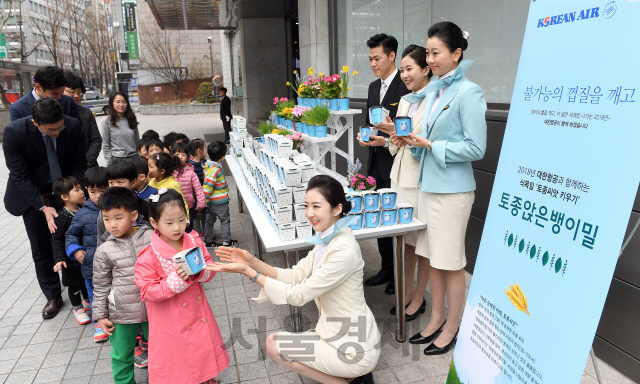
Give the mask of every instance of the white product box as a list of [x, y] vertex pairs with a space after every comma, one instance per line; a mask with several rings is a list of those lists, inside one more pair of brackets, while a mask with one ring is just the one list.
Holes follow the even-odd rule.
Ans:
[[277, 146], [277, 153], [278, 157], [283, 158], [289, 158], [293, 152], [292, 147], [293, 147], [293, 143], [292, 141], [285, 138], [281, 139], [283, 140], [278, 141]]
[[298, 186], [292, 188], [293, 198], [293, 203], [296, 204], [300, 204], [305, 202], [305, 201], [307, 186], [306, 184]]
[[286, 224], [284, 224], [278, 225], [278, 231], [280, 238], [281, 241], [291, 241], [295, 239], [295, 235], [296, 233], [294, 224], [290, 223]]
[[307, 183], [313, 176], [317, 175], [317, 172], [314, 164], [310, 163], [304, 163], [299, 165], [301, 168], [301, 182], [303, 183]]
[[253, 138], [251, 137], [245, 137], [243, 140], [244, 144], [244, 148], [252, 148], [253, 146]]
[[237, 131], [238, 139], [243, 139], [247, 137], [247, 129], [245, 128], [238, 128]]
[[292, 189], [287, 187], [283, 185], [274, 185], [273, 188], [275, 196], [275, 200], [278, 206], [284, 206], [293, 204], [292, 197]]
[[233, 116], [233, 121], [234, 125], [238, 128], [246, 128], [246, 119], [240, 116], [235, 116], [234, 118]]
[[301, 169], [296, 166], [292, 164], [284, 168], [285, 180], [285, 185], [288, 187], [292, 187], [301, 185], [302, 181], [301, 176]]
[[305, 204], [293, 204], [293, 208], [295, 215], [295, 220], [298, 221], [302, 221], [306, 220], [305, 211]]
[[293, 223], [293, 212], [292, 205], [288, 205], [282, 206], [277, 205], [273, 207], [275, 214], [276, 221], [279, 225], [282, 224]]
[[312, 235], [312, 227], [309, 221], [305, 220], [303, 221], [296, 221], [295, 225], [296, 227], [297, 236], [298, 238], [311, 237]]

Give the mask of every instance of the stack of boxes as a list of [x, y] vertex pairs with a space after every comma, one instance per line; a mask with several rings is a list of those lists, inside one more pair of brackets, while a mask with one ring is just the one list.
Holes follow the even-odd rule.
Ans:
[[[268, 134], [265, 138], [266, 143], [253, 142], [253, 148], [236, 145], [240, 142], [232, 142], [232, 147], [236, 153], [245, 177], [245, 182], [260, 205], [264, 214], [268, 217], [271, 224], [279, 235], [282, 242], [312, 236], [312, 227], [306, 219], [304, 204], [308, 180], [317, 174], [315, 165], [309, 157], [292, 150], [293, 142], [280, 135]], [[242, 128], [237, 124], [239, 132]]]
[[232, 122], [232, 132], [230, 136], [230, 141], [232, 148], [236, 149], [241, 148], [253, 148], [253, 139], [252, 135], [248, 134], [246, 126], [246, 119], [240, 116], [234, 116]]

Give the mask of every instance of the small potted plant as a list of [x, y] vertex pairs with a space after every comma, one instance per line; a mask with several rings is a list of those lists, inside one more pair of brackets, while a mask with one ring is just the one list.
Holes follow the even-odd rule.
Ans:
[[328, 106], [332, 111], [338, 110], [338, 104], [337, 100], [340, 96], [341, 90], [339, 83], [340, 76], [336, 74], [332, 76], [327, 76], [325, 79], [325, 86], [323, 89], [323, 97], [329, 100]]
[[309, 116], [307, 126], [308, 131], [311, 132], [309, 124], [310, 119], [313, 126], [314, 136], [317, 137], [327, 137], [327, 121], [331, 113], [328, 107], [322, 105], [318, 105], [312, 108], [309, 112]]
[[374, 178], [370, 176], [366, 177], [362, 174], [358, 173], [362, 166], [362, 164], [358, 158], [355, 163], [348, 162], [348, 175], [350, 184], [349, 185], [353, 190], [358, 191], [372, 191], [376, 189], [376, 182]]
[[285, 137], [293, 141], [293, 150], [296, 151], [301, 152], [305, 145], [305, 142], [301, 132], [294, 132], [292, 133], [285, 136]]
[[266, 143], [264, 135], [269, 134], [271, 133], [273, 129], [273, 124], [272, 126], [271, 122], [264, 121], [259, 123], [258, 129], [261, 135], [262, 143]]
[[285, 124], [280, 124], [283, 126], [287, 129], [290, 130], [294, 130], [293, 122], [292, 121], [293, 117], [294, 117], [292, 113], [294, 105], [290, 106], [285, 106], [285, 107], [282, 112], [285, 120]]
[[301, 87], [304, 88], [304, 83], [297, 72], [297, 70], [294, 70], [293, 72], [296, 78], [296, 80], [294, 84], [293, 84], [288, 81], [287, 81], [286, 85], [291, 87], [297, 95], [298, 97], [297, 96], [298, 105], [302, 105], [302, 106], [306, 105], [306, 102], [302, 93]]
[[339, 82], [341, 92], [340, 93], [340, 97], [338, 100], [338, 110], [343, 111], [348, 111], [350, 107], [350, 98], [348, 98], [348, 91], [351, 89], [348, 85], [354, 76], [358, 74], [358, 73], [355, 69], [352, 76], [349, 75], [349, 70], [348, 66], [343, 66], [342, 70], [340, 73], [340, 84]]
[[300, 121], [299, 125], [300, 127], [299, 131], [304, 134], [308, 134], [307, 127], [307, 114], [310, 109], [311, 108], [307, 108], [300, 117]]
[[275, 105], [275, 109], [274, 111], [277, 117], [276, 122], [277, 125], [284, 125], [284, 120], [282, 120], [283, 116], [282, 111], [285, 107], [285, 103], [289, 100], [285, 97], [280, 98], [276, 97], [275, 96], [273, 103]]
[[303, 106], [297, 105], [299, 106], [294, 106], [292, 109], [292, 118], [291, 118], [294, 128], [295, 131], [299, 131], [301, 130], [300, 123], [300, 119], [301, 117], [308, 108]]

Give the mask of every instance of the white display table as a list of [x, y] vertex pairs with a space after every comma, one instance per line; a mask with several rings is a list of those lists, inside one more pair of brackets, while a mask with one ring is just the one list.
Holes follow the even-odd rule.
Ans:
[[[243, 213], [243, 201], [253, 221], [254, 248], [258, 258], [262, 258], [260, 246], [261, 240], [266, 252], [284, 251], [285, 264], [288, 269], [299, 260], [298, 250], [313, 248], [301, 238], [289, 241], [279, 241], [279, 235], [274, 229], [258, 203], [254, 198], [251, 191], [245, 182], [243, 173], [237, 158], [230, 154], [226, 159], [228, 170], [235, 180], [237, 192], [239, 211]], [[394, 256], [397, 323], [397, 332], [396, 341], [405, 342], [405, 329], [404, 272], [404, 235], [409, 232], [426, 228], [426, 224], [414, 218], [410, 224], [398, 224], [391, 226], [382, 226], [377, 228], [354, 230], [355, 239], [364, 239], [394, 236], [394, 241]], [[292, 307], [293, 323], [296, 333], [302, 331], [302, 321], [300, 307]], [[290, 257], [291, 252], [295, 252], [295, 263]], [[400, 247], [395, 246], [400, 243]]]

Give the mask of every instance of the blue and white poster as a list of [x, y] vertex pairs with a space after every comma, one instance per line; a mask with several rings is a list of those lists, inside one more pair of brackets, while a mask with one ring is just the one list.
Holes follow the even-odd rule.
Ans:
[[447, 383], [481, 384], [486, 383], [580, 383], [621, 247], [640, 179], [638, 160], [640, 101], [640, 79], [636, 68], [640, 58], [637, 39], [640, 34], [640, 0], [599, 1], [595, 0], [538, 0], [531, 3], [505, 136], [479, 252]]

